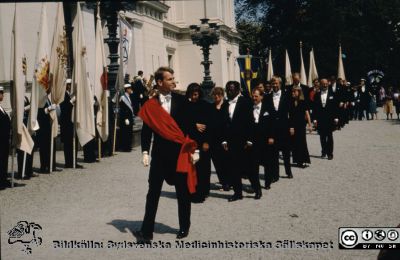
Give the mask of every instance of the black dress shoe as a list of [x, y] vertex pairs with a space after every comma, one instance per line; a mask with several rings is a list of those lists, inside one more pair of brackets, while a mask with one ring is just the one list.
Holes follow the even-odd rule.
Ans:
[[287, 175], [287, 178], [292, 179], [293, 177], [292, 173], [291, 173]]
[[189, 230], [179, 230], [177, 234], [176, 239], [182, 239], [188, 236], [189, 232]]
[[83, 169], [84, 167], [82, 165], [76, 164], [75, 168], [78, 169]]
[[1, 181], [0, 182], [0, 188], [10, 188], [11, 186], [11, 182], [8, 180], [3, 180]]
[[142, 243], [150, 243], [153, 238], [153, 235], [152, 234], [150, 235], [145, 234], [141, 231], [135, 231], [134, 234], [136, 236], [139, 243], [141, 242]]
[[332, 160], [333, 159], [333, 155], [328, 155], [328, 160]]
[[34, 173], [33, 174], [32, 172], [31, 177], [39, 177], [39, 175]]
[[230, 191], [230, 185], [226, 184], [225, 183], [222, 187], [222, 190], [225, 191]]
[[321, 156], [321, 158], [325, 158], [326, 156], [326, 154], [322, 153]]
[[265, 185], [265, 189], [267, 190], [271, 189], [270, 185], [268, 184], [269, 185]]
[[274, 183], [278, 181], [279, 181], [279, 177], [274, 178], [272, 179], [272, 183]]
[[243, 196], [241, 195], [235, 195], [231, 196], [228, 200], [228, 202], [233, 202], [238, 200], [242, 200], [243, 198]]
[[259, 200], [262, 196], [262, 192], [261, 189], [255, 192], [255, 197], [254, 198], [255, 200]]

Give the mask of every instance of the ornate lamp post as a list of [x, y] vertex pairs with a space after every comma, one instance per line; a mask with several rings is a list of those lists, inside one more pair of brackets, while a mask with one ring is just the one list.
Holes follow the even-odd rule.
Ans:
[[202, 86], [204, 93], [205, 99], [209, 101], [210, 97], [209, 95], [211, 90], [214, 86], [214, 82], [212, 80], [210, 73], [210, 66], [213, 62], [209, 60], [210, 50], [212, 45], [218, 44], [219, 39], [220, 35], [219, 30], [219, 26], [215, 23], [209, 23], [209, 18], [202, 18], [200, 26], [196, 25], [191, 25], [190, 28], [191, 38], [194, 44], [201, 47], [203, 54], [204, 59], [201, 63], [204, 67], [204, 76]]
[[108, 66], [108, 88], [110, 92], [110, 96], [113, 97], [117, 90], [115, 86], [119, 68], [119, 63], [118, 61], [119, 57], [118, 53], [120, 40], [117, 36], [118, 20], [118, 14], [120, 10], [130, 11], [135, 10], [136, 6], [135, 1], [101, 1], [101, 12], [102, 18], [106, 19], [107, 23], [106, 25], [108, 30], [108, 36], [105, 40], [109, 48], [109, 55], [110, 63]]
[[113, 155], [115, 144], [115, 130], [117, 114], [116, 104], [111, 101], [115, 94], [120, 89], [116, 84], [119, 67], [119, 55], [118, 53], [120, 40], [117, 36], [118, 22], [118, 15], [119, 11], [131, 11], [136, 9], [136, 1], [126, 1], [116, 0], [112, 1], [106, 0], [90, 0], [86, 2], [87, 6], [96, 10], [96, 3], [99, 2], [100, 6], [101, 18], [107, 20], [108, 37], [104, 41], [109, 46], [109, 55], [110, 63], [108, 66], [108, 81], [107, 88], [110, 92], [109, 105], [109, 132], [110, 134], [107, 143], [104, 148], [105, 154], [106, 156]]

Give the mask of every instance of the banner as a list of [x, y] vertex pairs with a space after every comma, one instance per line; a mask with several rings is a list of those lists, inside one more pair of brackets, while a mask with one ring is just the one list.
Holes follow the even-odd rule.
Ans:
[[99, 109], [96, 116], [96, 127], [101, 138], [104, 143], [108, 138], [109, 133], [108, 110], [108, 106], [107, 73], [107, 66], [105, 53], [104, 46], [104, 42], [103, 29], [101, 25], [100, 10], [98, 6], [96, 21], [96, 42], [95, 46], [96, 50], [96, 55], [95, 80], [94, 84], [95, 88], [95, 95], [99, 103]]
[[37, 131], [40, 127], [38, 123], [37, 118], [38, 109], [44, 106], [48, 97], [46, 92], [49, 88], [49, 66], [50, 58], [49, 43], [47, 21], [46, 3], [42, 3], [42, 8], [40, 24], [38, 34], [38, 42], [36, 52], [34, 67], [34, 71], [32, 83], [31, 100], [31, 106], [28, 123], [28, 128], [31, 133]]
[[246, 95], [251, 96], [251, 92], [253, 87], [252, 85], [253, 79], [257, 78], [259, 74], [258, 72], [261, 66], [260, 59], [258, 58], [254, 58], [250, 55], [244, 55], [238, 57], [237, 60], [240, 70], [241, 85], [243, 89], [242, 90], [243, 94]]
[[34, 143], [26, 127], [23, 122], [24, 112], [25, 86], [24, 63], [26, 64], [26, 59], [23, 54], [21, 46], [23, 42], [20, 36], [21, 30], [19, 18], [19, 11], [18, 11], [20, 4], [15, 4], [14, 22], [12, 31], [11, 72], [11, 79], [12, 79], [10, 91], [10, 95], [12, 110], [12, 146], [29, 154], [33, 151]]
[[74, 28], [73, 34], [74, 52], [74, 60], [75, 64], [73, 72], [73, 84], [74, 92], [76, 95], [76, 102], [74, 108], [76, 111], [76, 129], [78, 138], [81, 146], [83, 146], [95, 137], [94, 109], [93, 94], [90, 85], [89, 78], [87, 72], [87, 56], [82, 16], [80, 5], [79, 3], [77, 6], [77, 14], [73, 24]]

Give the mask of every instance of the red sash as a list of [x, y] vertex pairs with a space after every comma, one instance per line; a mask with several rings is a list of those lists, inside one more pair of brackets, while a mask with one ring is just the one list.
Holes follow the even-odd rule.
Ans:
[[187, 185], [190, 193], [195, 193], [197, 183], [196, 170], [195, 165], [192, 164], [191, 159], [191, 155], [197, 147], [197, 143], [184, 134], [175, 121], [161, 106], [156, 97], [149, 99], [140, 110], [138, 115], [153, 131], [165, 139], [182, 145], [179, 154], [176, 171], [182, 173], [187, 173]]

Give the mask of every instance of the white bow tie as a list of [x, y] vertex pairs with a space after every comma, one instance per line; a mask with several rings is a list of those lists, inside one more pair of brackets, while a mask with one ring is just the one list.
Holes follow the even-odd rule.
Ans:
[[162, 103], [169, 102], [171, 99], [171, 94], [166, 95], [164, 96], [165, 95], [160, 95], [160, 100]]
[[254, 105], [253, 108], [257, 110], [260, 110], [260, 106], [258, 105]]
[[274, 92], [273, 94], [274, 98], [275, 96], [279, 96], [281, 94], [278, 92]]
[[237, 103], [237, 100], [239, 99], [232, 99], [234, 100], [230, 100], [229, 103], [229, 104], [233, 104]]

